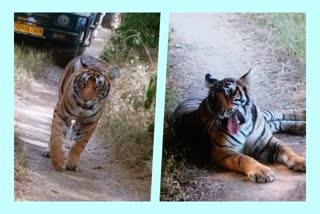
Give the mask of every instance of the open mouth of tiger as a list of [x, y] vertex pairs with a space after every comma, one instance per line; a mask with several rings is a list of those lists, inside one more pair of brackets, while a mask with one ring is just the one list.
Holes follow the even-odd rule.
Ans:
[[232, 134], [237, 134], [239, 130], [241, 124], [244, 123], [244, 119], [242, 115], [237, 111], [236, 111], [224, 116], [221, 116], [220, 114], [220, 120], [221, 120], [224, 127]]
[[230, 118], [225, 118], [224, 121], [225, 119], [224, 123], [226, 124], [226, 128], [229, 132], [233, 134], [237, 134], [238, 131], [240, 126], [240, 122], [236, 114], [234, 114], [229, 117]]

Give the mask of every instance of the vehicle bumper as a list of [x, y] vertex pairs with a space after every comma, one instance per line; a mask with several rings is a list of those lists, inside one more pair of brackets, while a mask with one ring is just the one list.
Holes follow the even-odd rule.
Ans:
[[79, 35], [78, 33], [63, 31], [46, 27], [38, 26], [36, 27], [44, 29], [42, 35], [36, 35], [31, 33], [25, 32], [23, 32], [15, 30], [15, 35], [23, 35], [24, 38], [32, 38], [36, 40], [49, 40], [53, 42], [59, 42], [72, 45], [77, 45], [79, 42]]

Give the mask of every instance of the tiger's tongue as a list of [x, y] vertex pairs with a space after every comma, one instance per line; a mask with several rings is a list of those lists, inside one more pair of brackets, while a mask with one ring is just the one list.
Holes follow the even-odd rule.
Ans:
[[239, 129], [239, 125], [237, 120], [236, 117], [230, 117], [232, 118], [228, 118], [227, 123], [227, 127], [228, 131], [232, 133], [233, 134], [237, 134], [237, 133]]

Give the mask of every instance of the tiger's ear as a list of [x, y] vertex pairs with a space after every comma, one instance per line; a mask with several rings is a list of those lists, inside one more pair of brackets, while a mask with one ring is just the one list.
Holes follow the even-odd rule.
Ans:
[[206, 87], [207, 86], [209, 88], [213, 86], [216, 81], [219, 81], [217, 79], [213, 78], [212, 78], [211, 74], [207, 73], [205, 76]]
[[250, 84], [250, 77], [249, 76], [251, 75], [249, 75], [252, 69], [251, 67], [248, 72], [241, 77], [240, 79], [245, 85], [249, 86]]
[[[76, 58], [72, 61], [74, 62], [73, 65], [74, 70], [79, 71], [83, 69], [84, 68], [83, 64], [81, 60], [81, 58], [77, 57], [79, 58]], [[73, 63], [71, 62], [70, 62], [71, 64]]]
[[81, 55], [80, 57], [80, 61], [83, 68], [87, 68], [88, 66], [88, 62], [86, 61], [88, 61], [93, 58], [87, 55]]

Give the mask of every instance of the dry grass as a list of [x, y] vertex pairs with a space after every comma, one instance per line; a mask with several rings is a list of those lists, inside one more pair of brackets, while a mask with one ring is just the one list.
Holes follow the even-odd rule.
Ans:
[[16, 94], [21, 94], [24, 90], [28, 89], [34, 80], [34, 79], [38, 77], [45, 66], [52, 62], [51, 54], [47, 52], [38, 50], [32, 48], [17, 46], [16, 44], [14, 51], [14, 65], [15, 73], [14, 71], [15, 91]]
[[145, 97], [145, 88], [152, 75], [156, 73], [156, 70], [143, 65], [136, 65], [134, 66], [129, 66], [121, 69], [121, 75], [119, 79], [117, 79], [112, 89], [112, 94], [98, 129], [98, 132], [109, 139], [112, 143], [113, 154], [124, 163], [131, 168], [135, 168], [139, 173], [136, 173], [141, 177], [151, 176], [152, 164], [153, 133], [154, 115], [154, 103], [149, 110], [144, 107]]
[[[305, 109], [306, 64], [305, 53], [306, 49], [305, 14], [301, 13], [259, 13], [257, 14], [243, 14], [236, 16], [234, 23], [247, 37], [247, 39], [251, 41], [248, 47], [254, 54], [250, 63], [254, 70], [260, 72], [255, 74], [265, 81], [257, 81], [251, 85], [256, 95], [259, 91], [265, 92], [265, 97], [256, 97], [256, 103], [267, 108], [275, 110]], [[265, 88], [269, 88], [271, 84], [274, 90], [270, 90], [266, 93]], [[269, 102], [269, 100], [276, 100], [279, 102]]]
[[28, 188], [26, 185], [30, 179], [30, 177], [26, 161], [24, 157], [24, 151], [17, 135], [18, 134], [15, 134], [14, 145], [14, 187], [15, 191], [14, 192], [15, 196], [15, 200], [24, 200], [27, 194]]
[[256, 49], [261, 49], [265, 50], [267, 47], [275, 59], [290, 63], [298, 63], [301, 67], [305, 67], [306, 43], [306, 19], [305, 14], [301, 13], [253, 13], [251, 14], [241, 14], [238, 21], [239, 27], [244, 26], [247, 28], [247, 33], [252, 35], [253, 39], [254, 38], [264, 46], [260, 47], [256, 47]]
[[305, 55], [306, 33], [306, 21], [305, 14], [301, 13], [271, 13], [269, 14], [264, 13], [252, 15], [252, 18], [256, 20], [257, 23], [268, 30], [270, 35], [271, 43], [275, 50], [285, 52], [290, 59], [295, 58], [299, 60], [303, 65], [305, 62]]
[[[29, 89], [31, 85], [35, 80], [36, 78], [40, 76], [43, 69], [46, 66], [52, 61], [50, 54], [47, 52], [40, 51], [32, 48], [27, 47], [15, 46], [14, 57], [14, 67], [15, 71], [14, 75], [15, 87], [15, 94], [20, 96], [24, 96], [24, 91]], [[26, 186], [29, 180], [30, 180], [26, 161], [24, 158], [23, 144], [19, 141], [19, 137], [15, 133], [14, 161], [15, 197], [16, 200], [24, 200], [28, 190]]]
[[187, 161], [183, 159], [179, 161], [177, 157], [177, 153], [174, 154], [172, 151], [167, 148], [166, 148], [163, 153], [162, 175], [161, 182], [161, 191], [160, 200], [163, 201], [186, 201], [187, 199], [187, 195], [183, 188], [182, 188], [181, 184], [184, 183], [188, 182], [187, 174], [186, 172], [190, 166], [186, 166]]

